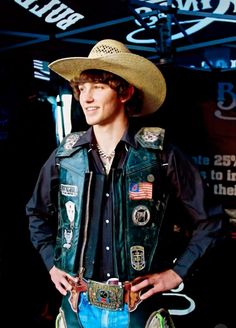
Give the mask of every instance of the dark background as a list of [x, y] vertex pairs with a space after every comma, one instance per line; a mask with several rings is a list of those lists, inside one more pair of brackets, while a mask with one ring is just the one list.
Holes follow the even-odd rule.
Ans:
[[[214, 154], [236, 154], [236, 142], [235, 105], [229, 112], [232, 119], [227, 126], [219, 125], [212, 114], [217, 106], [217, 82], [230, 82], [234, 87], [231, 93], [236, 94], [235, 68], [232, 63], [236, 58], [235, 22], [227, 20], [228, 15], [233, 16], [233, 4], [225, 1], [224, 22], [214, 22], [195, 34], [171, 41], [166, 34], [162, 43], [160, 32], [160, 21], [153, 30], [147, 28], [138, 36], [142, 39], [154, 38], [155, 43], [137, 44], [127, 41], [126, 35], [137, 28], [134, 19], [134, 8], [145, 6], [157, 11], [156, 15], [161, 12], [159, 6], [152, 8], [148, 2], [114, 1], [87, 1], [65, 0], [61, 2], [85, 17], [63, 31], [54, 24], [45, 22], [46, 14], [38, 17], [22, 6], [26, 1], [2, 0], [0, 6], [0, 63], [1, 85], [0, 99], [1, 203], [0, 271], [1, 291], [1, 326], [12, 327], [23, 325], [36, 328], [53, 327], [60, 299], [39, 256], [30, 243], [27, 218], [25, 216], [25, 205], [30, 197], [41, 166], [57, 144], [54, 118], [48, 97], [57, 95], [65, 86], [65, 82], [51, 73], [49, 81], [34, 79], [33, 60], [37, 59], [48, 62], [66, 56], [87, 56], [92, 46], [99, 40], [106, 38], [113, 38], [124, 42], [131, 50], [152, 60], [158, 65], [166, 78], [168, 90], [166, 101], [160, 111], [139, 123], [164, 127], [168, 138], [183, 149], [189, 156], [214, 156]], [[188, 315], [173, 317], [178, 328], [234, 328], [236, 324], [234, 313], [235, 283], [235, 222], [230, 216], [225, 215], [226, 234], [227, 238], [200, 262], [182, 292], [192, 298], [196, 304], [196, 309]], [[235, 196], [215, 196], [210, 188], [210, 197], [225, 208], [236, 209]], [[72, 116], [73, 130], [84, 129], [85, 123], [78, 106], [73, 104]], [[180, 28], [178, 22], [197, 18], [185, 15], [180, 10], [172, 19], [173, 24], [172, 37]], [[173, 297], [173, 307], [187, 307], [187, 300]], [[213, 17], [213, 10], [203, 10], [204, 1], [197, 1], [200, 12], [208, 13], [208, 17]], [[30, 4], [29, 9], [36, 4], [43, 8], [50, 0], [41, 0]], [[212, 6], [218, 8], [222, 1], [211, 1]], [[200, 63], [204, 61], [210, 64], [203, 69]], [[224, 60], [223, 66], [217, 65], [217, 59]], [[180, 25], [187, 29], [192, 23]], [[231, 169], [236, 172], [233, 163]]]

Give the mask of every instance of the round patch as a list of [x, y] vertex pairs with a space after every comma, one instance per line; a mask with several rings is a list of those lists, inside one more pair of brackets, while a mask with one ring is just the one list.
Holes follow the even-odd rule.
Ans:
[[149, 174], [147, 177], [147, 181], [150, 182], [154, 182], [155, 180], [155, 176], [153, 174]]
[[140, 205], [136, 207], [135, 207], [132, 214], [132, 219], [135, 225], [142, 226], [146, 225], [149, 222], [150, 218], [150, 213], [149, 209], [145, 206], [144, 205]]

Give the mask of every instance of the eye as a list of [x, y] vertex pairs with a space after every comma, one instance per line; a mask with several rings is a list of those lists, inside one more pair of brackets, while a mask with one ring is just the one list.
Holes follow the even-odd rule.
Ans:
[[104, 88], [104, 84], [102, 83], [96, 83], [94, 86], [95, 89], [103, 89]]

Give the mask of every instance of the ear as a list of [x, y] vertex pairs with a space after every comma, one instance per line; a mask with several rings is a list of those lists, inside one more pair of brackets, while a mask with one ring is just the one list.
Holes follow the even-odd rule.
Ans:
[[133, 96], [134, 92], [134, 86], [130, 85], [129, 86], [122, 95], [121, 98], [120, 97], [122, 103], [125, 103], [126, 102]]

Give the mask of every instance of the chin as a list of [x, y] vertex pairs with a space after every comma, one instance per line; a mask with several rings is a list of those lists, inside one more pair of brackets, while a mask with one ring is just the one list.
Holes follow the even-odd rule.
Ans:
[[90, 119], [86, 119], [87, 124], [89, 125], [93, 125], [97, 124], [97, 121], [95, 120]]

